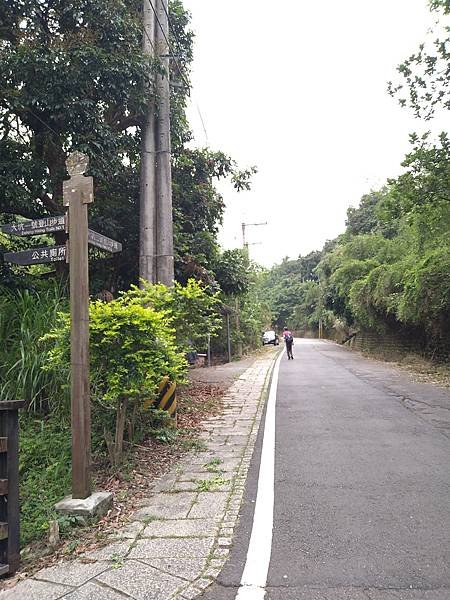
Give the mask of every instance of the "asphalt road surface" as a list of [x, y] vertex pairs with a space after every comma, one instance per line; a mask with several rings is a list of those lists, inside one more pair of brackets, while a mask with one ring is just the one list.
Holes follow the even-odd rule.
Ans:
[[[293, 361], [288, 361], [285, 354], [281, 359], [276, 400], [276, 428], [273, 526], [270, 566], [268, 571], [265, 598], [269, 600], [450, 600], [450, 392], [434, 385], [414, 383], [409, 375], [385, 364], [368, 359], [329, 342], [296, 340]], [[247, 554], [257, 492], [263, 429], [262, 425], [251, 468], [237, 532], [230, 558], [218, 580], [203, 596], [204, 600], [229, 600], [236, 599]]]

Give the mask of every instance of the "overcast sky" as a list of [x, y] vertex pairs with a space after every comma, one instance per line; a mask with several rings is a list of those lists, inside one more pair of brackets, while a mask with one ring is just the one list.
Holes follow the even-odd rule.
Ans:
[[[344, 230], [347, 207], [357, 206], [362, 195], [400, 172], [400, 164], [409, 147], [409, 132], [444, 129], [444, 118], [426, 124], [414, 119], [410, 111], [400, 108], [387, 92], [387, 81], [396, 77], [395, 66], [416, 49], [433, 22], [425, 0], [289, 0], [279, 3], [262, 0], [183, 0], [192, 15], [192, 28], [196, 35], [192, 77], [193, 91], [189, 114], [197, 144], [227, 152], [243, 167], [256, 165], [258, 169], [250, 192], [235, 193], [231, 186], [221, 186], [227, 206], [221, 241], [224, 247], [242, 246], [241, 223], [269, 222], [267, 226], [247, 228], [248, 242], [262, 242], [249, 247], [252, 258], [267, 266], [281, 261], [284, 256], [296, 257], [322, 247], [325, 240], [333, 238]], [[196, 106], [200, 108], [207, 134], [207, 141]]]

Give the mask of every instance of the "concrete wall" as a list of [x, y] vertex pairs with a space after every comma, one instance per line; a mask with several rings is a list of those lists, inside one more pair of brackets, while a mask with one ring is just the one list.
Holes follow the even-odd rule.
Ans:
[[[381, 356], [389, 360], [399, 359], [408, 354], [415, 354], [427, 358], [432, 358], [441, 361], [446, 361], [450, 362], [450, 342], [441, 344], [438, 348], [429, 348], [421, 341], [414, 336], [392, 332], [380, 333], [372, 331], [358, 331], [351, 339], [345, 342], [345, 346], [355, 350]], [[332, 330], [324, 332], [324, 337], [342, 344], [348, 336], [345, 332]], [[315, 338], [319, 337], [317, 331], [311, 330], [300, 330], [295, 332], [297, 337]]]

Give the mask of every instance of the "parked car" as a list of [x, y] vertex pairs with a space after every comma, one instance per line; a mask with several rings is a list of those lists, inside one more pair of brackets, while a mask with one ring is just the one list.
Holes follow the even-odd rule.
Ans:
[[263, 346], [267, 344], [272, 344], [275, 346], [279, 345], [279, 340], [278, 336], [275, 331], [270, 330], [263, 333], [262, 338], [262, 344]]

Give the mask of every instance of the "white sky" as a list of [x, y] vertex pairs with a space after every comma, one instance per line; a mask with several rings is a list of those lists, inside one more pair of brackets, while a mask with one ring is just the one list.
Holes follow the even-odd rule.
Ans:
[[229, 153], [242, 167], [255, 165], [259, 168], [250, 192], [235, 193], [230, 185], [221, 185], [227, 207], [221, 241], [226, 248], [242, 245], [241, 222], [268, 222], [268, 226], [247, 228], [247, 241], [263, 243], [249, 246], [251, 257], [266, 266], [321, 248], [326, 239], [333, 238], [344, 230], [347, 207], [357, 206], [362, 195], [400, 172], [400, 164], [409, 147], [408, 134], [413, 131], [444, 130], [444, 117], [430, 124], [417, 121], [409, 110], [400, 108], [387, 92], [387, 81], [396, 77], [395, 66], [419, 47], [433, 21], [425, 0], [288, 0], [280, 3], [263, 0], [184, 0], [184, 5], [192, 14], [192, 27], [196, 35], [192, 77], [193, 91], [189, 117], [197, 145], [206, 145], [205, 135], [197, 110], [198, 103], [205, 123], [209, 147]]

